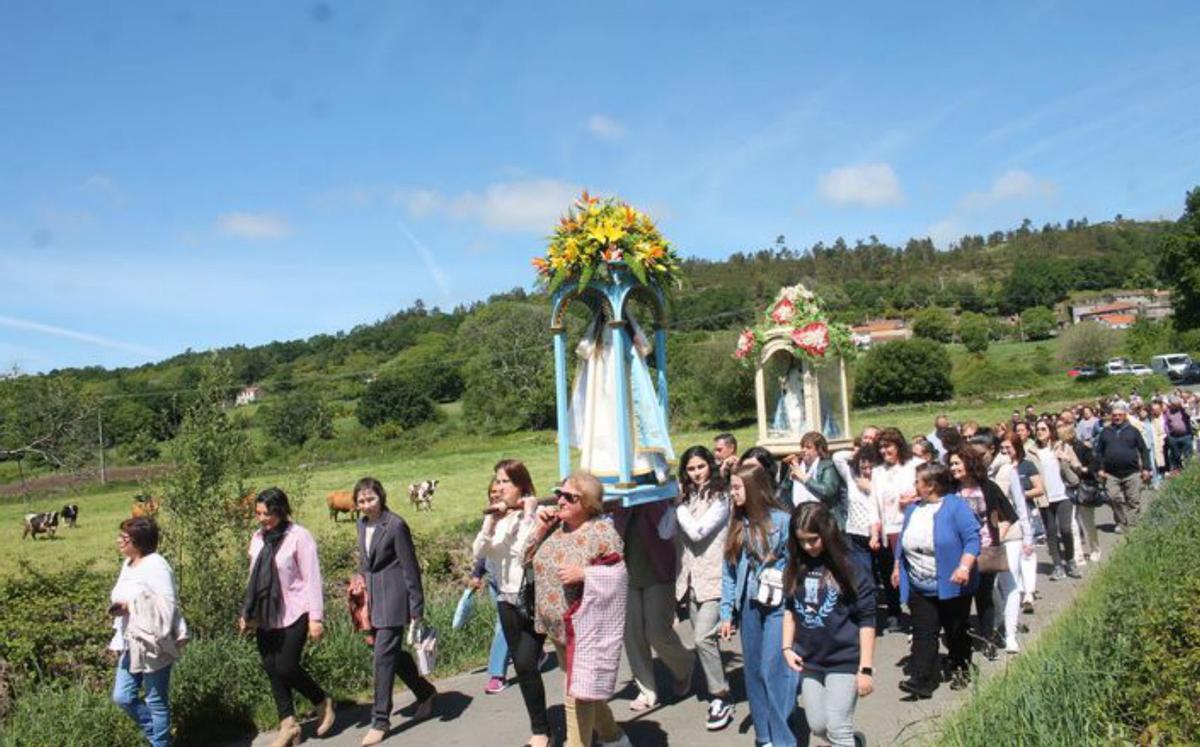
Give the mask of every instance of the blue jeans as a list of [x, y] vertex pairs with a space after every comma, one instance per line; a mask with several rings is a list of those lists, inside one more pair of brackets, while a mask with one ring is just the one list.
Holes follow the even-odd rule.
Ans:
[[788, 667], [782, 656], [782, 628], [784, 606], [769, 608], [752, 601], [743, 603], [740, 626], [743, 655], [745, 688], [757, 745], [769, 743], [774, 747], [794, 747], [798, 737], [788, 722], [795, 709], [799, 675]]
[[[498, 614], [497, 614], [490, 651], [488, 666], [488, 672], [490, 677], [505, 679], [509, 660], [508, 646], [503, 632]], [[498, 593], [496, 586], [489, 580], [487, 586], [494, 604], [497, 600]]]
[[[128, 713], [138, 725], [152, 747], [165, 747], [170, 744], [170, 712], [168, 699], [171, 664], [151, 673], [132, 673], [129, 668], [129, 655], [126, 651], [121, 656], [117, 666], [112, 698], [115, 703]], [[145, 698], [140, 692], [144, 687]]]

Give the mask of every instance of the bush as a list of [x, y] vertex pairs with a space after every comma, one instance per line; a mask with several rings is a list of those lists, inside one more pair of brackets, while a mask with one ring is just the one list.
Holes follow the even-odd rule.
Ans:
[[107, 690], [91, 689], [77, 683], [70, 685], [44, 685], [22, 695], [4, 726], [0, 741], [7, 747], [45, 747], [49, 745], [102, 745], [106, 747], [138, 747], [145, 744], [144, 737], [131, 719], [113, 703]]
[[953, 339], [955, 326], [954, 318], [948, 310], [936, 307], [932, 307], [921, 310], [914, 316], [912, 325], [914, 336], [943, 343], [948, 343]]
[[857, 407], [907, 402], [917, 402], [948, 399], [953, 395], [952, 368], [950, 357], [944, 345], [929, 339], [914, 339], [889, 342], [872, 347], [858, 365], [855, 380], [854, 402]]
[[986, 316], [972, 312], [965, 312], [959, 317], [958, 328], [959, 339], [968, 351], [977, 354], [986, 352], [989, 346], [990, 338], [990, 322]]
[[385, 423], [392, 423], [406, 430], [433, 419], [437, 416], [436, 406], [418, 376], [406, 373], [384, 375], [369, 384], [357, 407], [356, 415], [360, 423], [367, 428], [373, 428]]
[[258, 417], [262, 420], [266, 432], [277, 441], [287, 446], [301, 446], [311, 438], [331, 439], [334, 435], [332, 416], [331, 411], [319, 395], [311, 391], [297, 391], [288, 394], [275, 401], [264, 404], [258, 412]]
[[473, 426], [487, 432], [511, 432], [524, 429], [545, 429], [555, 424], [554, 362], [551, 350], [549, 306], [505, 301], [490, 304], [474, 313], [458, 329], [457, 348], [466, 358], [463, 368], [464, 385], [463, 410], [465, 420]]
[[1063, 362], [1069, 365], [1088, 365], [1101, 370], [1105, 363], [1117, 349], [1120, 342], [1120, 335], [1100, 322], [1081, 322], [1065, 329], [1060, 336], [1058, 355]]
[[111, 574], [89, 571], [84, 564], [73, 565], [59, 571], [42, 572], [23, 562], [18, 574], [0, 584], [0, 659], [7, 663], [15, 692], [20, 698], [23, 691], [39, 681], [66, 679], [93, 685], [105, 683], [111, 679], [111, 664], [103, 653], [112, 636], [111, 618], [105, 613], [109, 591], [116, 578], [116, 561]]
[[677, 343], [673, 340], [669, 345], [668, 366], [670, 378], [669, 401], [674, 419], [693, 425], [712, 427], [729, 427], [753, 419], [755, 415], [754, 371], [751, 367], [742, 365], [731, 356], [731, 344], [725, 339], [691, 343], [684, 338]]
[[172, 673], [171, 702], [173, 720], [182, 745], [190, 744], [199, 745], [212, 744], [253, 731], [259, 725], [266, 726], [276, 721], [268, 680], [264, 673], [252, 638], [240, 638], [230, 635], [221, 635], [213, 638], [194, 641], [188, 644]]
[[456, 356], [452, 337], [441, 333], [427, 333], [420, 336], [416, 344], [404, 350], [382, 368], [379, 374], [401, 373], [424, 386], [426, 394], [436, 402], [451, 402], [461, 398], [464, 386], [462, 376], [458, 366], [451, 363]]
[[1056, 319], [1053, 311], [1043, 306], [1039, 306], [1024, 310], [1020, 316], [1022, 330], [1027, 340], [1039, 340], [1049, 338], [1056, 325]]

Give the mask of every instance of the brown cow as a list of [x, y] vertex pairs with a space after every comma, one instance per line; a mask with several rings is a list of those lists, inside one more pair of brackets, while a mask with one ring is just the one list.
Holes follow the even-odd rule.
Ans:
[[135, 499], [132, 505], [131, 514], [132, 518], [149, 517], [154, 516], [157, 512], [159, 508], [159, 499], [151, 496], [139, 495]]
[[327, 502], [331, 518], [336, 524], [338, 513], [343, 512], [349, 512], [353, 520], [357, 520], [359, 513], [352, 492], [348, 490], [331, 491], [327, 496]]

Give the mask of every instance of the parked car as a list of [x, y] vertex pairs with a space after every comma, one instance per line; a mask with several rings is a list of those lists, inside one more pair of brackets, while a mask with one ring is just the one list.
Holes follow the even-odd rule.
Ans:
[[1129, 373], [1129, 372], [1124, 363], [1124, 362], [1119, 360], [1111, 360], [1105, 364], [1105, 370], [1108, 375], [1120, 375]]
[[1171, 370], [1168, 375], [1172, 383], [1177, 384], [1193, 384], [1200, 383], [1200, 363], [1190, 361], [1182, 371]]
[[1150, 367], [1152, 371], [1159, 374], [1166, 375], [1170, 377], [1172, 372], [1180, 374], [1193, 362], [1188, 354], [1177, 353], [1153, 356], [1150, 362]]
[[1098, 371], [1093, 366], [1081, 366], [1079, 367], [1073, 368], [1068, 371], [1068, 376], [1072, 378], [1093, 378], [1098, 375]]
[[1153, 375], [1153, 371], [1150, 367], [1140, 364], [1132, 364], [1126, 368], [1126, 372], [1138, 376], [1146, 376]]

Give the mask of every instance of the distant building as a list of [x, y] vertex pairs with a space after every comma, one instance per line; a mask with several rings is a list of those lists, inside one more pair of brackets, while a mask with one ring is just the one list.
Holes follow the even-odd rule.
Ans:
[[248, 386], [243, 389], [237, 394], [235, 402], [237, 406], [244, 406], [255, 402], [262, 398], [264, 391], [261, 387], [253, 386]]
[[1172, 316], [1171, 295], [1170, 290], [1120, 290], [1077, 300], [1068, 305], [1072, 325], [1085, 321], [1100, 321], [1107, 316], [1128, 316], [1159, 320]]
[[870, 347], [873, 343], [910, 339], [914, 334], [903, 319], [877, 319], [852, 327], [852, 338], [855, 345], [861, 348]]
[[1110, 328], [1116, 330], [1130, 328], [1135, 322], [1137, 317], [1131, 314], [1125, 314], [1114, 313], [1098, 316], [1093, 321], [1098, 321], [1106, 325]]

